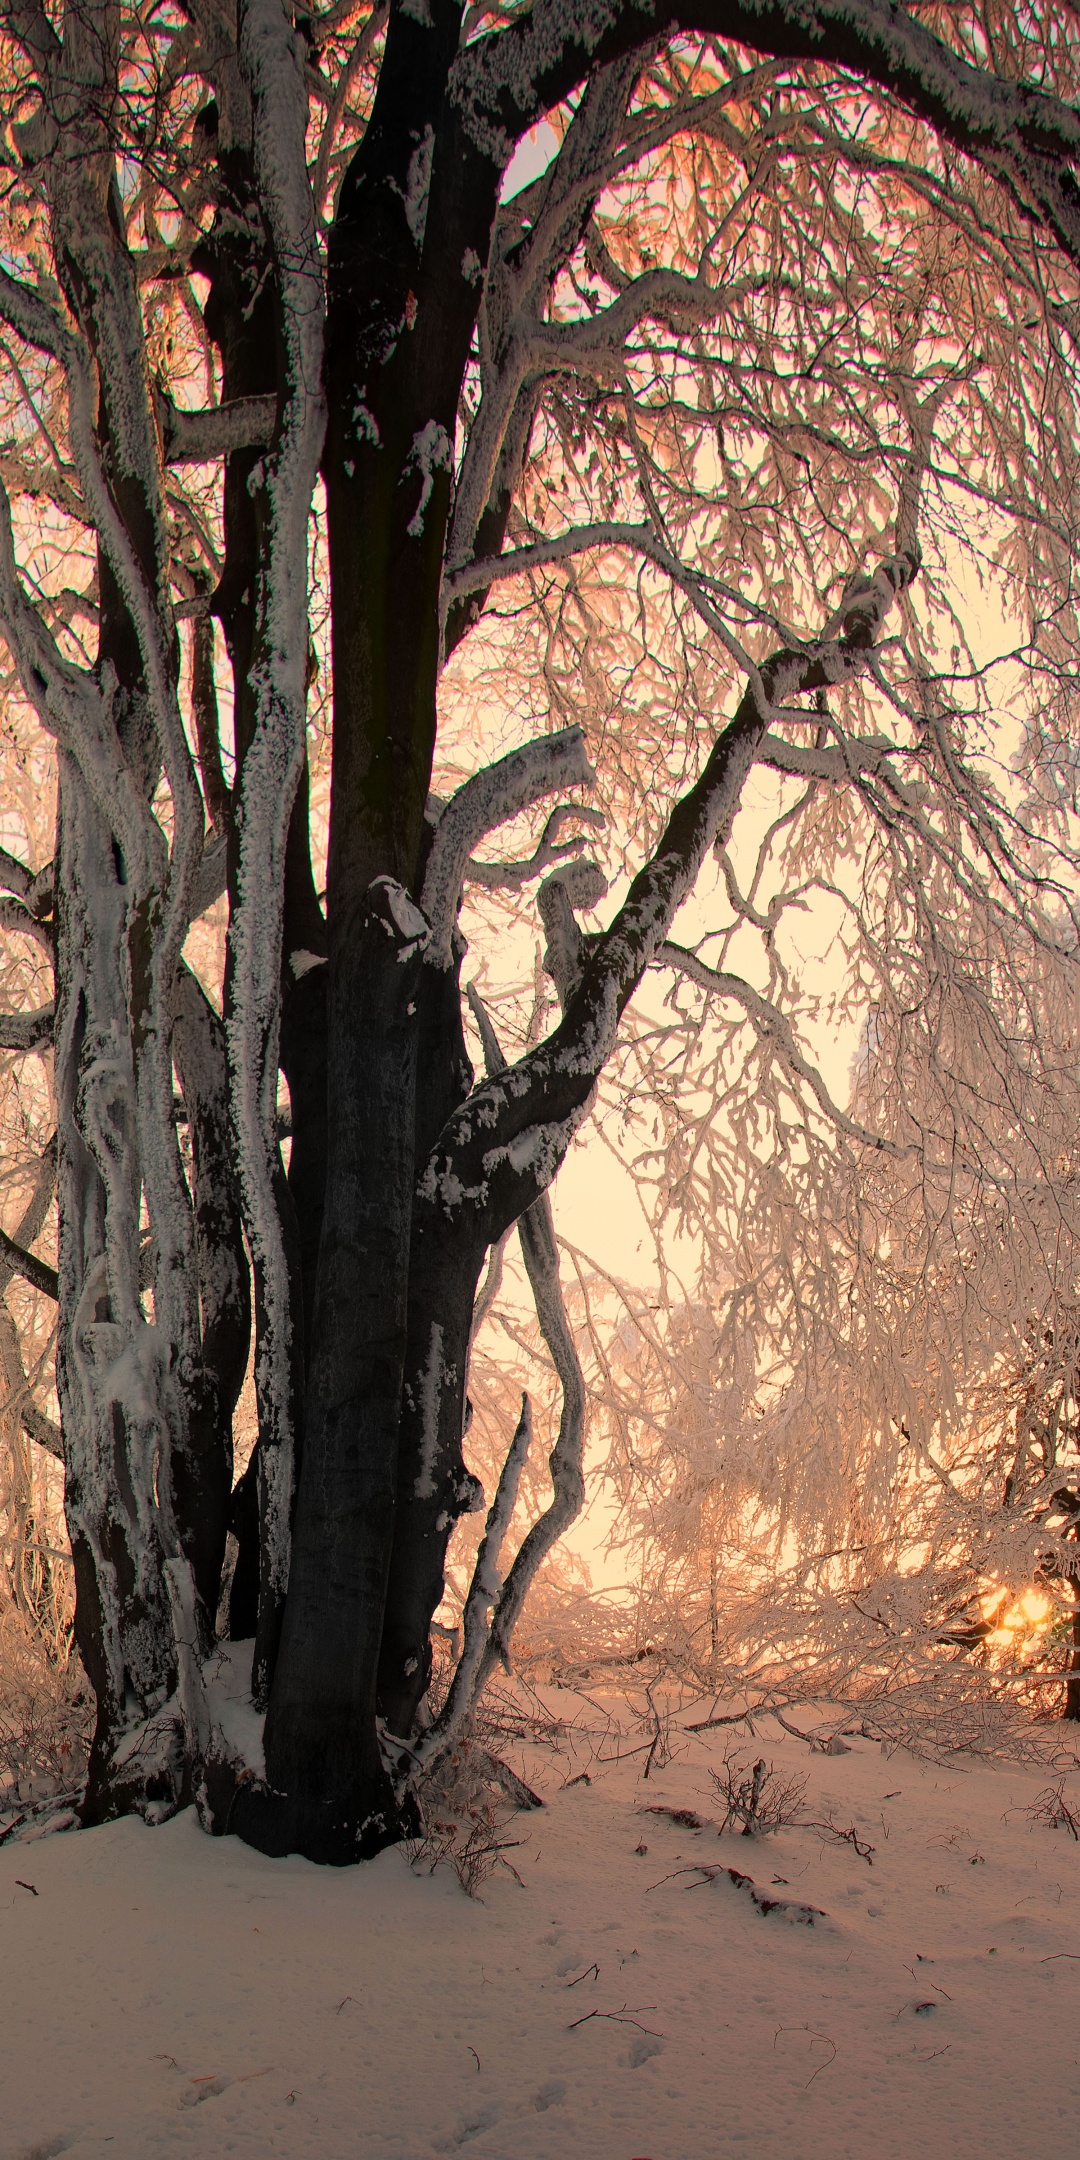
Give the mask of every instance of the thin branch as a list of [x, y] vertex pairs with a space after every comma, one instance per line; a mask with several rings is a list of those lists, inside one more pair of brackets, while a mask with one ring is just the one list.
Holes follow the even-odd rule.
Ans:
[[586, 822], [595, 829], [605, 829], [607, 821], [604, 813], [593, 806], [560, 804], [553, 811], [547, 821], [536, 849], [531, 857], [506, 863], [486, 862], [470, 858], [465, 867], [465, 881], [490, 890], [518, 891], [556, 861], [578, 854], [585, 844], [585, 835], [575, 834], [565, 841], [560, 840], [561, 829], [569, 819]]
[[58, 1300], [58, 1275], [56, 1270], [25, 1249], [0, 1229], [0, 1259], [32, 1286], [54, 1301]]
[[669, 940], [658, 949], [654, 965], [671, 967], [698, 986], [711, 993], [736, 999], [745, 1009], [761, 1041], [773, 1044], [789, 1071], [809, 1086], [823, 1113], [836, 1128], [863, 1145], [901, 1160], [916, 1152], [913, 1146], [902, 1146], [854, 1121], [834, 1103], [819, 1072], [803, 1057], [796, 1044], [791, 1024], [779, 1008], [737, 975], [710, 969], [696, 954]]

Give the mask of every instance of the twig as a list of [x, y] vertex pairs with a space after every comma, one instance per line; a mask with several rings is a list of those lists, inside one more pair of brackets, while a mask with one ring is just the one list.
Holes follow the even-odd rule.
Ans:
[[860, 1839], [853, 1825], [845, 1830], [829, 1820], [823, 1822], [811, 1821], [804, 1822], [798, 1827], [811, 1828], [840, 1842], [848, 1843], [861, 1859], [862, 1857], [872, 1868], [873, 1862], [872, 1856], [876, 1849], [873, 1845]]
[[[663, 2037], [652, 2029], [643, 2026], [637, 2016], [628, 2012], [625, 2003], [619, 2012], [606, 2012], [596, 2008], [573, 2022], [567, 2029], [571, 2031], [594, 2019], [604, 2019], [609, 2021], [633, 2024], [641, 2031], [655, 2037]], [[654, 2010], [657, 2006], [640, 2006], [647, 2011]]]
[[756, 1738], [756, 1732], [750, 1711], [740, 1713], [711, 1717], [705, 1720], [688, 1724], [684, 1729], [687, 1733], [697, 1733], [745, 1722], [749, 1729], [751, 1736]]

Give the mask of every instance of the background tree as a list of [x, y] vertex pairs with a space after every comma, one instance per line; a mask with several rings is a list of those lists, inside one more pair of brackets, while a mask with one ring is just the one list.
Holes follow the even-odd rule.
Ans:
[[[890, 969], [947, 1024], [966, 903], [979, 890], [991, 945], [1005, 922], [1036, 951], [1060, 946], [1070, 898], [1070, 700], [1078, 121], [1071, 12], [947, 11], [934, 26], [886, 6], [554, 5], [463, 12], [442, 0], [297, 16], [276, 0], [42, 9], [5, 7], [9, 126], [0, 314], [8, 328], [0, 612], [24, 708], [57, 747], [57, 847], [53, 873], [11, 856], [8, 934], [55, 948], [56, 1010], [13, 1011], [4, 1038], [22, 1053], [53, 1043], [58, 1155], [58, 1383], [80, 1650], [99, 1704], [85, 1815], [200, 1797], [206, 1815], [265, 1848], [345, 1861], [393, 1837], [408, 1780], [464, 1719], [546, 1549], [580, 1504], [581, 1371], [562, 1305], [546, 1192], [609, 1066], [634, 1116], [646, 1087], [668, 1132], [663, 1192], [684, 1191], [688, 1223], [716, 1225], [760, 1153], [759, 1099], [787, 1150], [814, 1149], [814, 1105], [836, 1123], [797, 1031], [805, 1008], [780, 917], [827, 891], [854, 925], [844, 997], [854, 1012]], [[455, 1521], [480, 1498], [463, 1454], [469, 1345], [482, 1266], [515, 1223], [564, 1397], [550, 1508], [499, 1572], [530, 1428], [526, 1410], [497, 1489], [470, 1599], [462, 1668], [434, 1725], [425, 1725], [431, 1632]], [[558, 1006], [475, 997], [471, 1028], [487, 1070], [473, 1081], [459, 987], [463, 933], [536, 882]], [[1015, 686], [1045, 798], [1037, 818], [972, 755], [1002, 750], [984, 718], [1000, 686], [960, 619], [964, 553], [1008, 600]], [[230, 1760], [204, 1687], [231, 1509], [241, 1540], [230, 1622], [253, 1641], [253, 1693], [265, 1713], [265, 1781]], [[798, 818], [808, 880], [763, 915], [734, 824], [763, 765], [781, 833]], [[254, 1304], [256, 1469], [232, 1497], [231, 1431]], [[581, 931], [605, 890], [566, 792], [593, 785], [609, 821], [610, 906]], [[220, 991], [190, 932], [225, 887], [229, 923]], [[1003, 1088], [1012, 1054], [988, 947], [976, 955]], [[515, 147], [545, 122], [547, 167], [503, 201]], [[647, 970], [666, 970], [706, 1001], [659, 1020]], [[716, 848], [728, 914], [702, 924], [697, 879]], [[475, 851], [516, 818], [529, 825], [520, 853], [496, 864]], [[731, 965], [744, 928], [763, 938], [765, 975]], [[728, 1075], [748, 1028], [763, 1096]], [[326, 893], [311, 854], [326, 788]], [[24, 1282], [44, 1216], [13, 1242]], [[943, 1072], [943, 1097], [968, 1116], [960, 1067]], [[279, 1070], [288, 1086], [289, 1168], [280, 1155]]]

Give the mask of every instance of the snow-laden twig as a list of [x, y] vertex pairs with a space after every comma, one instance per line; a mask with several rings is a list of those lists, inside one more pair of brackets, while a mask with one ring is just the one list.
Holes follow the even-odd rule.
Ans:
[[418, 1198], [450, 1218], [462, 1205], [486, 1210], [490, 1239], [525, 1211], [551, 1181], [586, 1113], [593, 1087], [614, 1046], [622, 1013], [657, 954], [710, 849], [727, 839], [767, 722], [790, 698], [861, 675], [896, 598], [918, 567], [909, 557], [891, 557], [869, 577], [852, 581], [831, 624], [838, 634], [794, 651], [782, 650], [753, 672], [736, 714], [718, 737], [700, 776], [674, 807], [652, 855], [636, 876], [609, 929], [597, 936], [559, 1028], [507, 1071], [487, 1075], [447, 1123], [418, 1182]]
[[487, 890], [516, 892], [556, 862], [578, 855], [586, 843], [584, 834], [576, 833], [564, 841], [560, 835], [568, 820], [587, 823], [595, 829], [603, 829], [607, 822], [605, 814], [597, 808], [586, 805], [558, 804], [547, 820], [538, 845], [530, 857], [510, 862], [488, 862], [470, 858], [465, 868], [465, 883], [478, 885]]
[[915, 1152], [913, 1144], [899, 1145], [886, 1134], [876, 1133], [851, 1118], [833, 1100], [819, 1071], [799, 1051], [790, 1022], [775, 1004], [734, 973], [712, 969], [693, 952], [667, 940], [659, 947], [654, 965], [671, 968], [707, 992], [734, 999], [743, 1006], [760, 1041], [773, 1047], [793, 1077], [803, 1081], [810, 1089], [824, 1115], [841, 1133], [878, 1152], [906, 1159]]

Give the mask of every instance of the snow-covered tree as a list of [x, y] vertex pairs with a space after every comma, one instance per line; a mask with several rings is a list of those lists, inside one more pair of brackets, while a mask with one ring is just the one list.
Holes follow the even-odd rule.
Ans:
[[[793, 910], [829, 896], [851, 921], [847, 1005], [949, 1002], [968, 895], [1041, 952], [1068, 923], [1080, 196], [1074, 16], [1067, 6], [903, 10], [883, 0], [542, 0], [492, 9], [421, 0], [293, 12], [282, 0], [178, 0], [151, 8], [12, 0], [2, 8], [6, 110], [0, 612], [22, 715], [56, 744], [56, 861], [4, 856], [4, 930], [54, 962], [55, 996], [4, 1018], [5, 1044], [56, 1061], [58, 1383], [79, 1647], [99, 1702], [86, 1819], [198, 1795], [207, 1820], [270, 1850], [344, 1862], [394, 1837], [411, 1769], [444, 1746], [509, 1637], [535, 1569], [581, 1503], [582, 1371], [561, 1299], [547, 1188], [597, 1099], [665, 1124], [663, 1185], [712, 1225], [741, 1200], [764, 1120], [797, 1152], [840, 1123], [861, 1146], [876, 1136], [832, 1103], [798, 1030], [808, 1011], [786, 941]], [[469, 1348], [481, 1271], [515, 1224], [564, 1400], [549, 1506], [502, 1569], [531, 1422], [526, 1407], [493, 1500], [466, 1610], [461, 1665], [435, 1723], [426, 1714], [431, 1634], [455, 1523], [482, 1498], [463, 1454]], [[230, 1514], [241, 1544], [230, 1611], [265, 1715], [265, 1776], [232, 1761], [205, 1692]], [[981, 574], [1010, 627], [1009, 711], [1039, 807], [971, 758], [1003, 751], [987, 716], [1002, 687], [957, 595]], [[535, 895], [555, 997], [461, 996], [463, 890], [474, 956], [488, 935], [491, 975]], [[760, 834], [764, 803], [776, 834], [799, 824], [803, 884], [762, 906], [740, 831]], [[232, 1424], [254, 1306], [259, 1437], [252, 1471], [232, 1494]], [[43, 1295], [47, 1167], [3, 1260]], [[229, 921], [220, 996], [196, 928], [225, 892]], [[1003, 1087], [1012, 1054], [989, 964], [982, 990]], [[522, 820], [522, 853], [489, 860], [488, 835]], [[604, 808], [608, 879], [582, 851]], [[715, 854], [719, 913], [702, 932]]]

